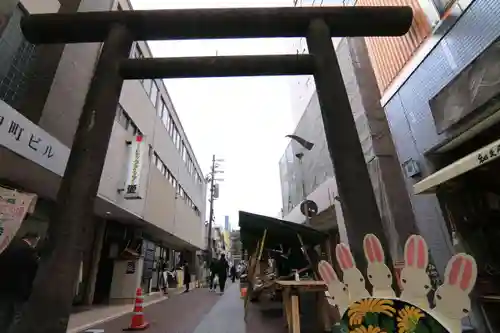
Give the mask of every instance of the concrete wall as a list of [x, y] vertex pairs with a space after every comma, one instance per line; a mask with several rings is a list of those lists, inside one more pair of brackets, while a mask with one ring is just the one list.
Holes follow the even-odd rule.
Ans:
[[[423, 171], [422, 177], [429, 175], [433, 170], [432, 166], [423, 154], [445, 140], [448, 135], [446, 132], [438, 135], [429, 104], [430, 100], [493, 42], [500, 37], [500, 22], [497, 18], [500, 14], [500, 8], [496, 0], [475, 0], [455, 25], [443, 38], [405, 82], [390, 99], [385, 106], [385, 110], [399, 158], [401, 164], [410, 159], [418, 160]], [[406, 183], [420, 233], [426, 238], [438, 269], [442, 273], [446, 263], [452, 253], [451, 242], [437, 198], [434, 194], [412, 196], [412, 185], [421, 178], [416, 179], [406, 179]]]

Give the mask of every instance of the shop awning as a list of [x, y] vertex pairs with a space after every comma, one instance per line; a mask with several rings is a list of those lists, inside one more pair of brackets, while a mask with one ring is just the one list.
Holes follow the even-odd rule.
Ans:
[[265, 229], [267, 232], [265, 248], [274, 248], [280, 245], [293, 246], [301, 247], [297, 235], [300, 235], [305, 244], [314, 246], [321, 243], [328, 238], [328, 234], [310, 227], [300, 224], [260, 215], [239, 211], [239, 217], [240, 235], [243, 247], [249, 251], [255, 247], [257, 242], [261, 239]]
[[500, 139], [468, 155], [445, 167], [432, 174], [414, 185], [413, 188], [415, 194], [428, 193], [433, 192], [440, 185], [480, 166], [490, 162], [500, 157]]

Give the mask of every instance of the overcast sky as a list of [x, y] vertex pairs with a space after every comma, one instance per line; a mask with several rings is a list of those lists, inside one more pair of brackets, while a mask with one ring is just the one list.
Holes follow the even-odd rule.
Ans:
[[[293, 132], [291, 117], [290, 90], [290, 77], [261, 77], [259, 78], [223, 78], [166, 80], [165, 83], [198, 160], [205, 174], [208, 173], [213, 153], [224, 160], [224, 181], [220, 186], [220, 198], [215, 205], [215, 215], [218, 224], [223, 224], [225, 214], [229, 215], [232, 226], [237, 227], [237, 214], [239, 210], [277, 217], [281, 207], [281, 195], [278, 162], [283, 153], [288, 141], [284, 136]], [[150, 46], [155, 57], [193, 56], [229, 55], [290, 53], [292, 39], [248, 39], [246, 40], [212, 40], [149, 42]], [[293, 5], [291, 0], [131, 0], [135, 9], [201, 8], [218, 7], [246, 7], [287, 6]]]

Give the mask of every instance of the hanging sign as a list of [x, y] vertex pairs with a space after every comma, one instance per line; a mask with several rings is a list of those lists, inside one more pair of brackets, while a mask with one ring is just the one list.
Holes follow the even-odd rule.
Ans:
[[4, 251], [13, 239], [20, 227], [22, 222], [36, 198], [36, 195], [32, 194], [18, 192], [14, 190], [5, 189], [0, 187], [0, 254]]
[[131, 144], [130, 157], [129, 157], [127, 178], [125, 185], [125, 199], [141, 199], [140, 184], [141, 173], [143, 165], [143, 161], [145, 153], [145, 143], [142, 136], [136, 136], [134, 141]]

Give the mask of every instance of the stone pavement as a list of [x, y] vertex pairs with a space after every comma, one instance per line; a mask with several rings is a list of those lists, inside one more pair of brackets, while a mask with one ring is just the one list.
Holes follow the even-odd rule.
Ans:
[[[229, 282], [226, 292], [223, 296], [210, 292], [206, 289], [195, 289], [188, 293], [177, 295], [144, 308], [145, 319], [152, 325], [144, 333], [284, 333], [285, 329], [282, 318], [265, 318], [257, 308], [250, 306], [246, 324], [244, 320], [244, 302], [240, 297], [239, 282], [233, 284]], [[81, 331], [79, 333], [90, 332], [119, 333], [130, 325], [131, 313]]]
[[[209, 293], [207, 289], [194, 289], [188, 293], [176, 295], [167, 300], [162, 301], [144, 308], [144, 314], [147, 321], [151, 323], [149, 328], [143, 332], [148, 333], [192, 333], [198, 324], [220, 298], [221, 297], [213, 293]], [[99, 324], [84, 330], [80, 333], [93, 330], [96, 332], [101, 329], [105, 333], [114, 333], [123, 332], [123, 329], [129, 327], [132, 314], [128, 314], [102, 324]]]
[[193, 333], [282, 333], [285, 329], [284, 322], [281, 317], [267, 318], [263, 317], [259, 309], [250, 305], [246, 324], [244, 318], [244, 302], [240, 297], [239, 281], [233, 284], [228, 282], [228, 286], [226, 292], [199, 324], [196, 328]]

